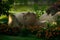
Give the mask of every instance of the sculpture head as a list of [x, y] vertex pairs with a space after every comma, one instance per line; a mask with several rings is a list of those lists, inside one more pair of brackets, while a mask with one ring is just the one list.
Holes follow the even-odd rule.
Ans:
[[53, 4], [53, 5], [49, 7], [46, 11], [48, 15], [51, 14], [52, 16], [56, 14], [56, 13], [60, 11], [60, 1]]

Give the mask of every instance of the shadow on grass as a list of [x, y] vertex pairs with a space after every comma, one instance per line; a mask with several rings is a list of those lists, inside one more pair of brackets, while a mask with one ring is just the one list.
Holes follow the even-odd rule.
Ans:
[[19, 36], [14, 36], [6, 35], [2, 34], [2, 36], [0, 33], [0, 40], [39, 40], [41, 39], [31, 36], [27, 36], [23, 37], [18, 35]]

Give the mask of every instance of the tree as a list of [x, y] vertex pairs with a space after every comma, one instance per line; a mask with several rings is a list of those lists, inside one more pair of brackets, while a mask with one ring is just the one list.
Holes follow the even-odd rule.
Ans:
[[2, 5], [1, 7], [2, 4], [2, 0], [0, 0], [0, 16], [2, 12]]
[[0, 0], [0, 15], [3, 14], [3, 15], [7, 15], [8, 17], [9, 13], [10, 12], [8, 12], [11, 7], [12, 3], [13, 5], [14, 0]]

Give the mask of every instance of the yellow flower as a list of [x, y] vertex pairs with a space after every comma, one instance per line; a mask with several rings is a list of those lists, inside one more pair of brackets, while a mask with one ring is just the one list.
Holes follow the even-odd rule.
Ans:
[[54, 25], [57, 25], [57, 23], [55, 22], [51, 23]]

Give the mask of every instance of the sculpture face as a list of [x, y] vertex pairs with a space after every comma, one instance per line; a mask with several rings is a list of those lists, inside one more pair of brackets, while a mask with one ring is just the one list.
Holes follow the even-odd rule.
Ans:
[[60, 1], [59, 1], [55, 3], [49, 7], [46, 11], [48, 15], [51, 14], [52, 16], [56, 14], [56, 13], [60, 11]]

